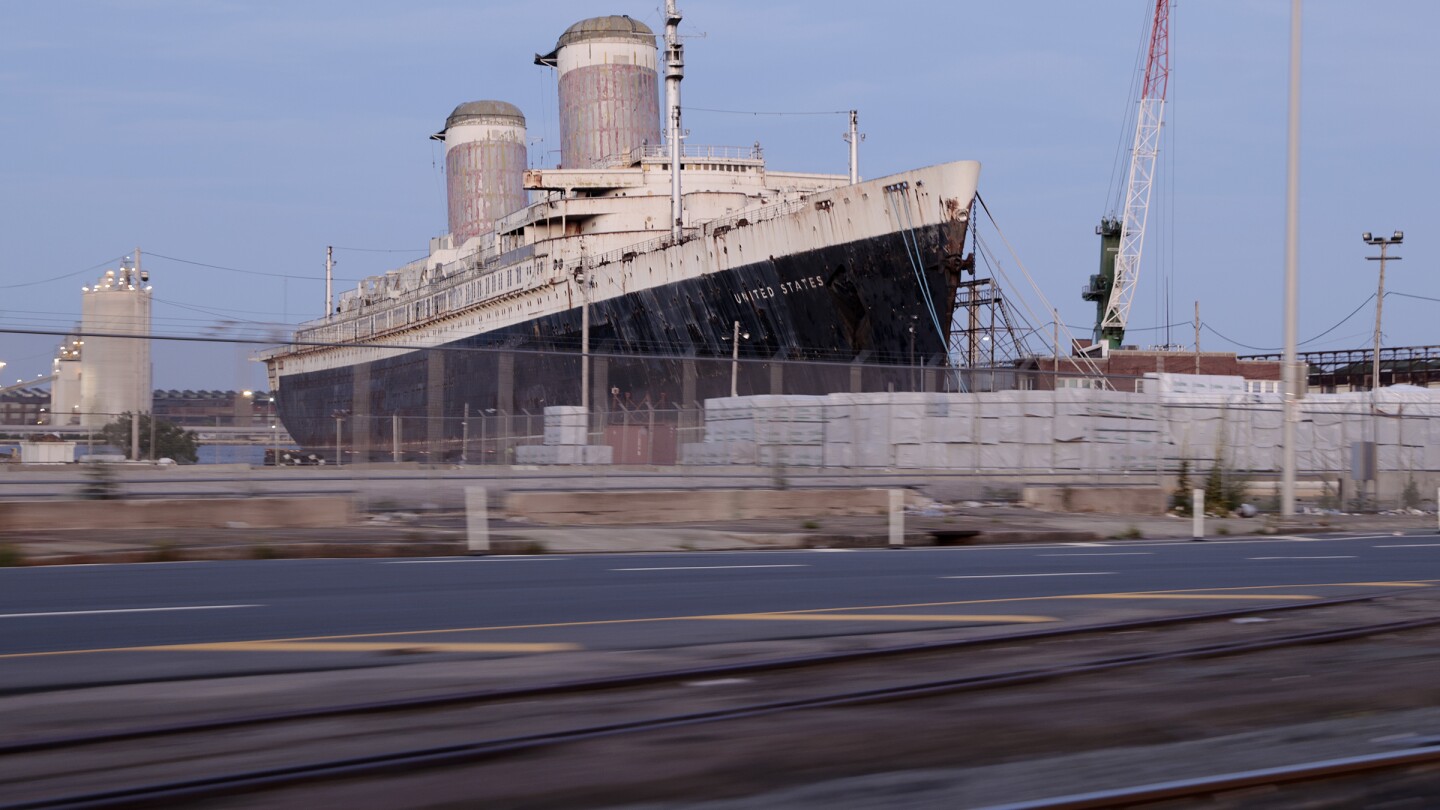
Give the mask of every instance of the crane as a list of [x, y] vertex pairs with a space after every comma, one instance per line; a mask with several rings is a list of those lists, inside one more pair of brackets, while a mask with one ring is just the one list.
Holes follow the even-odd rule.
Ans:
[[1144, 78], [1140, 95], [1123, 210], [1118, 219], [1113, 213], [1104, 217], [1095, 232], [1101, 237], [1101, 265], [1099, 273], [1090, 277], [1089, 283], [1082, 291], [1083, 299], [1098, 303], [1093, 345], [1117, 348], [1122, 344], [1138, 276], [1162, 126], [1169, 74], [1169, 16], [1171, 0], [1155, 0]]

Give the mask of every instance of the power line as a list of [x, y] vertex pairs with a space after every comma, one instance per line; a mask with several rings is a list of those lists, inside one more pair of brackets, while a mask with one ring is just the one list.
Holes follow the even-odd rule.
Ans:
[[[319, 281], [323, 278], [319, 276], [298, 275], [249, 270], [189, 260], [170, 256], [150, 251], [146, 251], [144, 255], [148, 257], [158, 258], [190, 265], [250, 275], [312, 281]], [[359, 282], [360, 278], [342, 278], [337, 280]]]
[[93, 271], [118, 262], [125, 257], [119, 256], [108, 259], [86, 268], [46, 279], [16, 284], [0, 285], [0, 289], [13, 289], [40, 285], [62, 280]]
[[707, 112], [714, 113], [759, 116], [763, 115], [774, 116], [813, 116], [848, 115], [851, 110], [823, 111], [768, 111], [736, 110], [690, 107], [685, 107], [686, 112]]
[[[1344, 318], [1322, 332], [1304, 341], [1300, 341], [1298, 345], [1305, 345], [1317, 341], [1337, 329], [1364, 308], [1371, 301], [1377, 297], [1372, 293]], [[1266, 352], [1282, 351], [1282, 347], [1258, 347], [1239, 342], [1220, 333], [1207, 323], [1202, 321], [1202, 327], [1231, 344], [1255, 351]]]

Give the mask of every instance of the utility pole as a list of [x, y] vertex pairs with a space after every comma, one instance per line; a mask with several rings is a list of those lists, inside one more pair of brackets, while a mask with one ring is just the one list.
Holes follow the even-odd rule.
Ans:
[[740, 339], [740, 325], [738, 320], [733, 322], [732, 345], [731, 392], [731, 398], [738, 396], [738, 347]]
[[1195, 355], [1194, 372], [1196, 375], [1200, 374], [1201, 364], [1200, 327], [1201, 327], [1199, 303], [1197, 299], [1194, 303], [1194, 317]]
[[587, 416], [587, 427], [590, 411], [590, 399], [589, 314], [589, 290], [590, 282], [587, 271], [582, 263], [580, 277], [582, 304], [582, 353], [581, 406]]
[[849, 132], [843, 137], [849, 144], [849, 181], [851, 185], [857, 184], [859, 180], [858, 155], [858, 143], [865, 138], [858, 131], [858, 110], [849, 110]]
[[1368, 256], [1366, 260], [1379, 261], [1379, 267], [1372, 363], [1372, 385], [1371, 390], [1372, 408], [1370, 421], [1371, 425], [1372, 439], [1371, 451], [1375, 459], [1373, 471], [1374, 479], [1372, 484], [1375, 502], [1378, 509], [1379, 481], [1378, 459], [1379, 455], [1379, 390], [1381, 386], [1381, 364], [1380, 355], [1382, 336], [1381, 331], [1384, 290], [1385, 266], [1387, 260], [1400, 260], [1401, 256], [1387, 256], [1387, 248], [1391, 245], [1397, 245], [1403, 243], [1403, 232], [1396, 230], [1391, 237], [1377, 237], [1368, 232], [1362, 234], [1365, 243], [1380, 247], [1380, 257]]
[[1399, 256], [1391, 257], [1387, 255], [1387, 246], [1403, 243], [1403, 231], [1395, 231], [1391, 237], [1375, 237], [1369, 232], [1363, 234], [1363, 238], [1368, 244], [1380, 247], [1380, 256], [1367, 257], [1367, 260], [1379, 261], [1379, 269], [1376, 305], [1376, 317], [1374, 331], [1374, 345], [1372, 361], [1372, 390], [1377, 392], [1380, 387], [1380, 376], [1381, 372], [1380, 353], [1382, 336], [1381, 329], [1384, 291], [1385, 265], [1387, 260], [1402, 260]]
[[683, 238], [683, 205], [681, 193], [681, 170], [682, 150], [680, 146], [681, 134], [681, 94], [680, 89], [684, 71], [683, 46], [680, 42], [678, 28], [682, 16], [676, 6], [675, 0], [666, 0], [665, 60], [666, 64], [665, 82], [671, 177], [671, 232], [673, 241], [678, 242]]
[[1298, 326], [1298, 237], [1300, 113], [1301, 7], [1301, 0], [1292, 0], [1291, 11], [1288, 115], [1285, 267], [1283, 392], [1281, 513], [1285, 518], [1295, 514], [1295, 491], [1296, 467], [1295, 451], [1300, 385], [1297, 362]]
[[334, 307], [332, 286], [333, 282], [333, 246], [327, 246], [326, 253], [325, 287], [326, 303], [326, 320], [330, 320], [333, 316]]
[[1058, 308], [1052, 308], [1053, 328], [1054, 366], [1052, 381], [1051, 385], [1052, 389], [1058, 389], [1058, 382], [1060, 370], [1061, 351], [1060, 344], [1060, 324], [1058, 312]]

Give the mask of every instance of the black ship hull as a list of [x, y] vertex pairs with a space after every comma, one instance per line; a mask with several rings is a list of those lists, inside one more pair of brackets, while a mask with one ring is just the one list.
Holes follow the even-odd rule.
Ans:
[[[963, 220], [773, 258], [592, 303], [588, 308], [593, 411], [693, 408], [709, 398], [729, 396], [734, 372], [738, 394], [801, 394], [943, 388], [955, 289], [965, 269]], [[335, 448], [337, 424], [359, 460], [391, 457], [393, 416], [424, 428], [406, 428], [406, 444], [421, 440], [429, 448], [456, 446], [465, 416], [539, 414], [548, 406], [582, 404], [582, 307], [577, 307], [500, 329], [377, 360], [304, 373], [280, 374], [279, 404], [285, 429], [307, 450], [321, 452]], [[435, 462], [459, 455], [452, 449], [425, 453]], [[737, 321], [742, 335], [734, 364], [732, 339]]]

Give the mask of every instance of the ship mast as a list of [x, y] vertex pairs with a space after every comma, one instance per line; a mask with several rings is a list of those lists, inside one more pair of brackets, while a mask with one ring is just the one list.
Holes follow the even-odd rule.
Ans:
[[672, 237], [677, 243], [683, 236], [683, 206], [681, 192], [681, 106], [680, 85], [684, 71], [683, 46], [680, 42], [678, 29], [682, 16], [676, 5], [676, 0], [666, 0], [665, 60], [666, 64], [665, 84], [667, 115], [667, 139], [669, 144], [671, 176], [671, 224]]
[[849, 113], [849, 131], [844, 135], [844, 139], [849, 143], [849, 182], [853, 185], [859, 182], [858, 152], [858, 143], [865, 138], [858, 131], [858, 111], [851, 109]]

